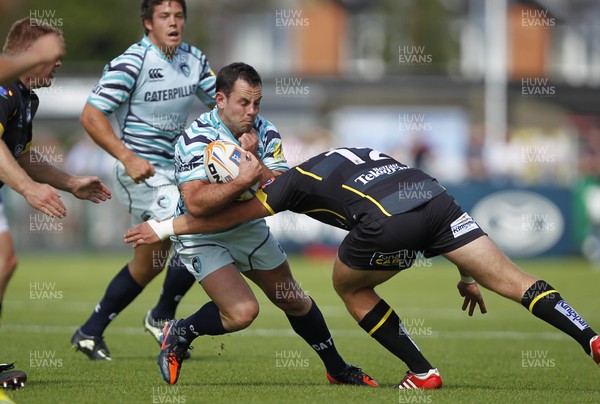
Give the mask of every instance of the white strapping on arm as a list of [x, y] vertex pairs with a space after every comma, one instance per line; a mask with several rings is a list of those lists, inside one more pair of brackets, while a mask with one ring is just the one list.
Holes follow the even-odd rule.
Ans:
[[149, 220], [148, 223], [152, 229], [161, 240], [165, 240], [174, 235], [174, 227], [173, 223], [174, 219], [173, 217], [160, 222], [154, 219]]

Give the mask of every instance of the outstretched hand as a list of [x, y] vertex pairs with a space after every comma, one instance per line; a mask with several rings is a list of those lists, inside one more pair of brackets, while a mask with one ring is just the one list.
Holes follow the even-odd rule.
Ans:
[[82, 176], [73, 178], [73, 185], [71, 191], [75, 197], [97, 203], [111, 198], [111, 192], [102, 182], [98, 177], [92, 176]]
[[466, 283], [460, 280], [457, 285], [460, 295], [464, 297], [464, 301], [462, 306], [462, 310], [465, 311], [469, 307], [468, 313], [472, 317], [476, 306], [479, 305], [482, 314], [488, 313], [487, 312], [486, 306], [477, 283]]
[[129, 244], [133, 243], [133, 247], [135, 248], [141, 245], [152, 244], [160, 241], [159, 237], [153, 229], [148, 222], [144, 222], [129, 229], [124, 236], [124, 242]]

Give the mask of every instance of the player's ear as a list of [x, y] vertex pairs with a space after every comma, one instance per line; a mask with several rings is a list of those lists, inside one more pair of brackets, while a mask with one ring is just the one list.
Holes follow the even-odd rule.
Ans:
[[226, 97], [224, 93], [222, 92], [217, 92], [215, 96], [216, 104], [220, 109], [224, 108], [225, 100], [226, 102]]
[[144, 27], [148, 33], [149, 32], [152, 31], [153, 26], [152, 25], [152, 21], [149, 19], [144, 19], [143, 22]]

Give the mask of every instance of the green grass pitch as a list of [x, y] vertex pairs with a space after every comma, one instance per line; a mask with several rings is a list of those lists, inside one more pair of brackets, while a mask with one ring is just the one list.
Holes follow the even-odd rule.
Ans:
[[[313, 261], [291, 256], [292, 270], [304, 289], [318, 302], [334, 335], [339, 351], [346, 360], [361, 367], [381, 384], [382, 388], [365, 388], [329, 385], [320, 359], [291, 329], [284, 315], [255, 290], [261, 305], [261, 314], [249, 329], [230, 335], [195, 339], [192, 359], [184, 363], [178, 385], [169, 386], [163, 382], [155, 362], [159, 347], [140, 326], [145, 313], [156, 301], [163, 276], [159, 276], [108, 328], [105, 337], [113, 358], [113, 362], [93, 362], [71, 349], [69, 340], [75, 328], [85, 320], [103, 293], [108, 282], [129, 257], [122, 255], [76, 255], [66, 256], [21, 254], [19, 267], [6, 296], [0, 328], [0, 362], [13, 361], [29, 375], [27, 387], [9, 394], [16, 403], [255, 403], [275, 402], [298, 403], [501, 403], [512, 402], [547, 403], [600, 402], [599, 384], [600, 370], [575, 342], [529, 314], [523, 307], [484, 290], [489, 313], [470, 318], [460, 310], [462, 300], [456, 291], [457, 271], [443, 260], [435, 260], [405, 272], [378, 288], [378, 292], [394, 307], [428, 359], [439, 368], [444, 380], [444, 389], [431, 392], [401, 392], [387, 388], [400, 380], [407, 369], [405, 365], [367, 336], [351, 318], [331, 287], [331, 260]], [[600, 330], [600, 318], [598, 314], [600, 270], [583, 261], [573, 259], [522, 261], [525, 270], [547, 280], [596, 330]], [[208, 299], [199, 286], [195, 286], [181, 302], [179, 316], [189, 315]]]

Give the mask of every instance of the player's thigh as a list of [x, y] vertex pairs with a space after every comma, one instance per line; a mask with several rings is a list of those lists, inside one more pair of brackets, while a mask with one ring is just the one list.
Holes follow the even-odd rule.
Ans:
[[518, 302], [521, 298], [526, 290], [538, 279], [522, 271], [500, 250], [490, 238], [486, 236], [482, 236], [455, 250], [443, 254], [443, 256], [470, 275], [480, 284], [486, 288]]
[[235, 265], [230, 263], [210, 273], [204, 277], [200, 283], [203, 288], [209, 297], [217, 306], [224, 316], [231, 318], [244, 317], [253, 319], [258, 313], [259, 307], [255, 296], [252, 290]]
[[336, 255], [332, 276], [334, 289], [341, 295], [351, 295], [363, 290], [372, 290], [377, 286], [387, 281], [400, 272], [400, 270], [385, 270], [363, 269], [353, 269], [343, 262]]

